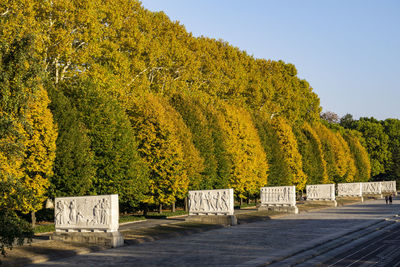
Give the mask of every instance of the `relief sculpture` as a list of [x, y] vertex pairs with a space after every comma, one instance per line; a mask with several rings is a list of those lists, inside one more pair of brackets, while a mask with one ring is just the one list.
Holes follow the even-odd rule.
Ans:
[[[55, 219], [56, 228], [71, 229], [86, 229], [109, 228], [111, 223], [115, 229], [118, 224], [118, 195], [108, 195], [106, 196], [96, 196], [78, 197], [56, 198]], [[112, 212], [117, 217], [115, 218], [111, 218]], [[112, 200], [113, 205], [109, 204]]]
[[381, 182], [364, 182], [366, 183], [362, 183], [362, 191], [363, 195], [368, 194], [381, 194], [382, 192], [382, 186]]
[[382, 192], [385, 193], [396, 193], [396, 181], [383, 181], [381, 182], [382, 186]]
[[307, 200], [335, 200], [335, 185], [333, 184], [321, 184], [317, 185], [308, 185], [306, 186], [307, 196]]
[[261, 205], [276, 205], [280, 204], [283, 205], [295, 205], [296, 193], [295, 187], [293, 186], [275, 186], [273, 187], [262, 187], [261, 190]]
[[339, 183], [338, 186], [338, 196], [362, 196], [362, 192], [361, 190], [362, 188], [361, 183]]
[[261, 201], [261, 205], [295, 205], [295, 186], [280, 186], [276, 187], [262, 187], [261, 190], [260, 195]]
[[233, 189], [229, 189], [225, 190], [209, 190], [189, 191], [189, 213], [213, 213], [217, 214], [222, 213], [229, 213], [233, 212]]
[[296, 205], [296, 190], [295, 186], [277, 186], [273, 187], [261, 187], [260, 194], [261, 204], [258, 208], [258, 210], [269, 210], [281, 212], [297, 214], [298, 213], [298, 209]]

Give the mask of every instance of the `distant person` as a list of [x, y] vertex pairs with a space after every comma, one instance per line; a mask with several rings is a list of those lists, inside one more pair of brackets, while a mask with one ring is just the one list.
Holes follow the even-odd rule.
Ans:
[[385, 198], [386, 204], [388, 204], [389, 198], [386, 194]]
[[393, 201], [392, 196], [393, 195], [390, 195], [389, 198], [389, 203], [392, 204], [392, 199]]

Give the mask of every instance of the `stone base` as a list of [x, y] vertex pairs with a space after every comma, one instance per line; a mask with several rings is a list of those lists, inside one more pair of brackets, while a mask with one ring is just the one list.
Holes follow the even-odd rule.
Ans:
[[397, 196], [397, 192], [384, 192], [382, 193], [383, 197], [387, 195], [390, 196], [388, 195]]
[[192, 222], [196, 222], [208, 224], [212, 224], [229, 225], [237, 225], [237, 219], [235, 215], [190, 215], [184, 220], [187, 221]]
[[263, 205], [258, 208], [259, 211], [265, 210], [281, 212], [293, 214], [298, 214], [298, 207], [296, 206], [274, 206], [268, 205], [270, 206], [264, 205]]
[[335, 200], [308, 200], [304, 203], [310, 203], [324, 205], [330, 206], [337, 207], [337, 201]]
[[362, 202], [364, 202], [364, 198], [361, 196], [362, 197], [358, 196], [339, 196], [341, 197], [336, 197], [337, 200], [341, 199], [346, 200], [354, 200]]
[[382, 194], [365, 194], [363, 195], [364, 199], [369, 199], [367, 198], [374, 199], [383, 199], [384, 197], [384, 195]]
[[115, 232], [56, 232], [50, 236], [50, 239], [55, 240], [67, 242], [82, 243], [97, 245], [111, 248], [120, 247], [124, 245], [124, 241], [123, 237], [119, 231]]

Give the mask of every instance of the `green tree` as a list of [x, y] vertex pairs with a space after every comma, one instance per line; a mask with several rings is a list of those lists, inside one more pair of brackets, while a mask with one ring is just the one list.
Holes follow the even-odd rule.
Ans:
[[354, 120], [352, 115], [351, 114], [347, 114], [341, 118], [340, 121], [340, 125], [345, 128], [347, 129], [351, 129], [353, 128], [353, 124]]
[[400, 120], [396, 119], [386, 119], [385, 121], [381, 122], [384, 128], [385, 132], [389, 138], [389, 150], [391, 154], [391, 158], [390, 162], [387, 166], [385, 171], [388, 179], [393, 179], [400, 180]]
[[317, 134], [314, 130], [309, 123], [304, 123], [302, 127], [295, 131], [300, 154], [302, 155], [303, 169], [307, 176], [307, 184], [323, 184], [329, 182], [327, 171], [327, 164], [324, 158], [324, 153], [322, 148], [322, 144]]
[[354, 122], [354, 128], [358, 131], [362, 133], [364, 139], [362, 144], [367, 150], [370, 157], [371, 167], [371, 176], [374, 177], [385, 173], [385, 169], [386, 170], [391, 158], [391, 154], [389, 148], [389, 136], [385, 133], [384, 128], [376, 119], [372, 118], [360, 118], [360, 120]]
[[96, 175], [91, 190], [94, 194], [105, 194], [118, 193], [120, 199], [121, 209], [124, 210], [137, 207], [144, 198], [144, 196], [148, 189], [147, 168], [139, 156], [137, 151], [138, 147], [135, 141], [135, 136], [128, 118], [125, 112], [114, 99], [101, 91], [94, 83], [89, 80], [75, 80], [60, 85], [64, 93], [74, 105], [79, 112], [81, 121], [84, 123], [87, 130], [87, 134], [90, 139], [90, 147], [94, 154], [94, 167], [96, 171]]
[[210, 123], [208, 120], [204, 105], [202, 100], [208, 96], [200, 95], [196, 96], [176, 93], [171, 97], [170, 102], [173, 107], [179, 112], [188, 128], [189, 128], [192, 134], [194, 147], [196, 147], [204, 161], [204, 169], [202, 173], [202, 177], [200, 183], [197, 188], [191, 182], [190, 189], [207, 189], [216, 188], [218, 177], [218, 164], [215, 153], [215, 147], [212, 130]]
[[94, 154], [91, 148], [91, 143], [88, 134], [88, 130], [85, 125], [81, 120], [79, 111], [71, 104], [70, 99], [65, 96], [62, 91], [54, 88], [49, 84], [48, 89], [52, 101], [50, 105], [53, 114], [58, 127], [58, 136], [56, 144], [56, 157], [54, 167], [54, 175], [51, 179], [51, 196], [80, 196], [88, 194], [92, 186], [96, 173], [94, 158]]
[[353, 156], [355, 163], [356, 168], [356, 172], [354, 176], [354, 181], [361, 182], [365, 182], [369, 181], [371, 173], [371, 169], [370, 162], [368, 154], [366, 150], [362, 145], [360, 141], [362, 138], [361, 133], [354, 130], [346, 130], [343, 135], [344, 138], [348, 144], [350, 150]]

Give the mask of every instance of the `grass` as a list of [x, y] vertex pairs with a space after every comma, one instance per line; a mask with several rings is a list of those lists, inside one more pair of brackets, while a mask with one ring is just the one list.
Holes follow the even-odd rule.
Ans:
[[35, 226], [34, 229], [34, 233], [36, 234], [40, 233], [53, 232], [55, 231], [55, 228], [54, 223], [49, 223], [47, 224], [40, 224]]
[[233, 208], [240, 209], [252, 207], [255, 207], [256, 205], [256, 203], [248, 203], [250, 204], [246, 203], [241, 204], [243, 205], [238, 204], [234, 206], [236, 207]]
[[148, 212], [146, 218], [166, 218], [176, 216], [185, 215], [189, 214], [183, 210], [177, 210], [179, 211], [171, 212], [169, 211], [161, 213], [161, 214], [157, 212]]
[[137, 221], [145, 220], [146, 218], [144, 216], [138, 215], [120, 215], [119, 222], [119, 223], [123, 223]]
[[[55, 231], [55, 227], [54, 223], [42, 223], [44, 224], [39, 224], [34, 227], [34, 233], [37, 234], [42, 233], [53, 232]], [[136, 221], [144, 220], [147, 219], [143, 216], [139, 215], [121, 215], [119, 219], [119, 223], [131, 222]]]

